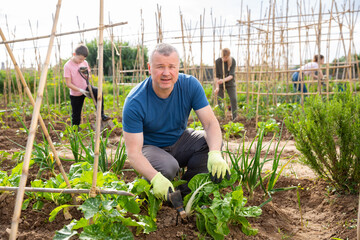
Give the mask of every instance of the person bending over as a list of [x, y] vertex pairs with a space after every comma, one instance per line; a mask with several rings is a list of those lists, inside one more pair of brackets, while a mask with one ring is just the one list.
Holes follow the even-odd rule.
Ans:
[[235, 74], [235, 70], [236, 64], [235, 59], [230, 56], [230, 51], [227, 47], [222, 50], [222, 57], [217, 59], [215, 63], [216, 69], [215, 67], [216, 72], [215, 83], [215, 88], [214, 92], [218, 95], [218, 105], [222, 108], [223, 101], [224, 95], [224, 88], [223, 84], [225, 84], [225, 88], [229, 96], [231, 105], [232, 115], [232, 119], [235, 120], [237, 116], [237, 96], [236, 89]]
[[[64, 76], [67, 86], [70, 90], [70, 97], [72, 109], [72, 125], [79, 125], [81, 121], [81, 113], [85, 97], [92, 98], [89, 92], [89, 79], [88, 79], [91, 75], [90, 68], [86, 59], [88, 55], [88, 48], [84, 45], [79, 45], [75, 50], [72, 58], [65, 63], [64, 68]], [[111, 118], [104, 114], [103, 100], [102, 102], [101, 110], [102, 120], [106, 121]], [[98, 88], [91, 86], [95, 101], [97, 101]]]
[[[300, 92], [307, 93], [308, 91], [305, 83], [303, 83], [302, 87], [298, 82], [302, 80], [305, 76], [309, 76], [314, 79], [323, 79], [324, 75], [323, 77], [322, 71], [318, 72], [317, 76], [315, 73], [318, 70], [310, 70], [313, 69], [318, 69], [319, 67], [318, 60], [318, 55], [315, 55], [312, 61], [299, 68], [297, 72], [294, 72], [292, 76], [293, 86], [295, 92]], [[320, 54], [320, 64], [324, 64], [324, 56]], [[300, 68], [302, 73], [300, 77]]]

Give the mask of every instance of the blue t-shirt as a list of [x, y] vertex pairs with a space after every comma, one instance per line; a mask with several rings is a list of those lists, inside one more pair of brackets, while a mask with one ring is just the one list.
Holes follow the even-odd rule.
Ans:
[[158, 97], [152, 87], [152, 77], [146, 79], [131, 90], [125, 101], [123, 111], [123, 131], [131, 133], [139, 133], [143, 132], [144, 138], [144, 145], [152, 145], [160, 147], [171, 146], [177, 141], [187, 127], [188, 118], [191, 110], [197, 110], [209, 105], [202, 86], [196, 78], [192, 76], [183, 74], [179, 74], [178, 80], [175, 84], [172, 92], [168, 98], [164, 99]]

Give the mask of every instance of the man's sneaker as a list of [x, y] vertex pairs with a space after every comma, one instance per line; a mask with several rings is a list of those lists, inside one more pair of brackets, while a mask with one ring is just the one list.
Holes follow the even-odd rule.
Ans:
[[106, 115], [102, 115], [102, 121], [107, 121], [111, 119], [110, 117]]

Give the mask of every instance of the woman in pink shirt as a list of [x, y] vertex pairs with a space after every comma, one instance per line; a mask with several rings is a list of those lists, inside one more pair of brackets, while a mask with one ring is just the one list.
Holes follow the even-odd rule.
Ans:
[[[87, 68], [88, 76], [90, 76], [90, 68], [87, 61], [85, 60], [88, 55], [88, 49], [85, 45], [81, 45], [76, 48], [73, 56], [64, 66], [64, 75], [66, 82], [67, 87], [69, 87], [70, 91], [70, 97], [72, 109], [72, 125], [79, 125], [81, 120], [81, 113], [85, 97], [91, 98], [89, 91], [88, 84], [86, 80], [80, 73], [80, 68]], [[101, 111], [103, 121], [109, 120], [110, 118], [104, 114], [103, 100], [102, 102]], [[91, 86], [92, 90], [95, 100], [97, 100], [98, 88]]]

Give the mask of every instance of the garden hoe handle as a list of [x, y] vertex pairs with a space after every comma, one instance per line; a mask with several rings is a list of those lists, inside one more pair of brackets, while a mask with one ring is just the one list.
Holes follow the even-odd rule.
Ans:
[[173, 207], [177, 210], [182, 220], [188, 221], [187, 220], [187, 216], [185, 211], [184, 210], [183, 206], [183, 202], [181, 194], [182, 193], [178, 190], [177, 189], [174, 193], [171, 188], [169, 188], [168, 195], [168, 200], [172, 203]]
[[95, 98], [93, 94], [92, 88], [89, 82], [89, 73], [87, 67], [80, 67], [79, 70], [80, 75], [85, 79], [90, 93], [92, 99], [95, 106], [97, 105], [96, 102]]

